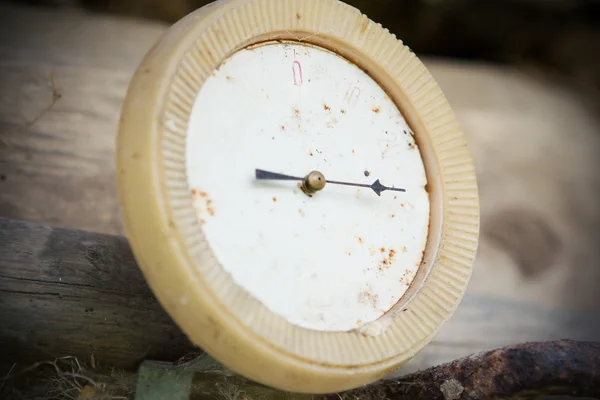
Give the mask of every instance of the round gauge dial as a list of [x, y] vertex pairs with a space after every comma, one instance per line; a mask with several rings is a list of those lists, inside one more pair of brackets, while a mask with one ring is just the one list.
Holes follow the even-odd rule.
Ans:
[[[424, 165], [407, 122], [386, 92], [362, 70], [331, 51], [301, 44], [267, 43], [243, 49], [226, 60], [204, 84], [197, 97], [190, 116], [187, 135], [186, 166], [189, 186], [206, 239], [223, 268], [231, 274], [234, 281], [247, 290], [268, 308], [298, 326], [320, 330], [352, 330], [377, 319], [397, 303], [412, 281], [421, 262], [429, 226], [429, 203]], [[313, 170], [324, 175], [325, 187], [314, 193], [305, 193], [302, 181], [279, 179], [274, 174], [294, 175], [302, 179]], [[377, 193], [368, 186], [376, 182], [403, 190]], [[257, 169], [271, 174], [255, 175]], [[334, 184], [329, 181], [342, 181], [348, 185]]]
[[131, 83], [123, 109], [118, 142], [119, 191], [128, 236], [138, 263], [161, 304], [193, 341], [226, 366], [251, 379], [285, 390], [316, 393], [339, 391], [369, 383], [384, 376], [424, 347], [456, 308], [469, 279], [477, 244], [479, 210], [475, 177], [466, 143], [442, 92], [422, 64], [406, 46], [354, 8], [335, 0], [221, 0], [199, 9], [170, 28], [142, 62]]

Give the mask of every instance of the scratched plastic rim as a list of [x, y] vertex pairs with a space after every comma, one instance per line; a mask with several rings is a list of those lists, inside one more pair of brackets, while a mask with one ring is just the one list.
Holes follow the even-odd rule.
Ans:
[[[145, 57], [131, 81], [122, 111], [117, 146], [118, 189], [124, 215], [125, 228], [137, 261], [151, 288], [162, 305], [189, 338], [227, 367], [248, 378], [273, 387], [294, 392], [327, 393], [351, 389], [380, 379], [410, 359], [426, 346], [458, 306], [470, 277], [477, 247], [479, 227], [479, 207], [476, 180], [470, 154], [459, 125], [440, 88], [418, 58], [393, 35], [351, 6], [336, 0], [220, 0], [193, 12], [170, 28]], [[225, 59], [242, 48], [270, 40], [299, 40], [334, 51], [364, 69], [392, 98], [413, 130], [426, 168], [431, 207], [429, 235], [421, 266], [413, 283], [397, 305], [384, 316], [386, 327], [381, 334], [370, 336], [355, 332], [319, 332], [298, 327], [273, 313], [237, 285], [219, 264], [207, 243], [196, 215], [186, 178], [185, 159], [187, 124], [195, 98], [205, 80]]]

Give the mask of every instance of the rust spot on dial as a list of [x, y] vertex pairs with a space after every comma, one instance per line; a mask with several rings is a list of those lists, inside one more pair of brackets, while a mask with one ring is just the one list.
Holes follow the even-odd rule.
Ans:
[[[191, 192], [193, 204], [195, 208], [198, 215], [201, 216], [208, 214], [210, 216], [215, 216], [215, 210], [213, 202], [209, 197], [209, 195], [205, 192], [195, 188], [191, 188]], [[204, 223], [202, 219], [201, 218], [201, 223]]]

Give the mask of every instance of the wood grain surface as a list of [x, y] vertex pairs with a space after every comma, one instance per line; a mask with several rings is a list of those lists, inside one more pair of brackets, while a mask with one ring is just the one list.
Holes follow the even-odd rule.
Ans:
[[[108, 366], [134, 369], [142, 359], [175, 360], [197, 350], [165, 313], [146, 285], [124, 237], [53, 227], [43, 224], [0, 218], [0, 336], [3, 369], [16, 364], [21, 368], [29, 363], [71, 355], [87, 361], [94, 355], [95, 362]], [[429, 367], [476, 352], [528, 341], [567, 338], [574, 340], [589, 340], [600, 337], [600, 323], [588, 312], [548, 311], [532, 304], [468, 292], [455, 315], [444, 327], [433, 343], [397, 373], [402, 374]]]
[[[120, 107], [129, 79], [142, 57], [167, 27], [161, 24], [67, 11], [58, 12], [1, 3], [0, 8], [0, 216], [31, 223], [4, 221], [0, 233], [0, 351], [18, 362], [69, 354], [88, 358], [95, 348], [106, 363], [132, 367], [142, 358], [174, 357], [190, 349], [147, 290], [123, 239], [101, 234], [124, 235], [114, 182], [114, 145]], [[469, 140], [479, 179], [482, 213], [481, 245], [472, 282], [455, 316], [444, 327], [434, 342], [398, 372], [405, 373], [480, 351], [531, 340], [569, 339], [600, 340], [600, 293], [595, 289], [600, 279], [600, 248], [597, 237], [600, 227], [600, 128], [598, 117], [576, 93], [558, 83], [518, 71], [449, 60], [423, 60], [445, 92]], [[107, 246], [117, 253], [102, 252], [100, 267], [93, 263], [95, 246]]]
[[[120, 213], [117, 203], [114, 174], [116, 128], [119, 118], [120, 108], [131, 75], [144, 54], [164, 30], [164, 26], [116, 19], [100, 18], [77, 12], [66, 13], [0, 4], [0, 180], [0, 215], [11, 218], [44, 222], [64, 227], [116, 234], [122, 232]], [[60, 98], [53, 102], [53, 91], [58, 92]]]
[[51, 227], [46, 225], [0, 218], [0, 322], [0, 345], [3, 365], [18, 364], [20, 370], [29, 363], [70, 355], [76, 356], [84, 362], [90, 362], [92, 354], [97, 365], [133, 369], [146, 358], [171, 361], [197, 350], [173, 322], [153, 296], [136, 264], [127, 241], [124, 237]]

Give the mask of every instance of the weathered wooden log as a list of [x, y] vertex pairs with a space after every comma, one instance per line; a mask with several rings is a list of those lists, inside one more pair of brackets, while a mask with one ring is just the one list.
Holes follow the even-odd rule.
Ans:
[[[127, 241], [124, 237], [51, 227], [41, 224], [0, 218], [0, 355], [0, 376], [6, 375], [9, 369], [20, 370], [33, 363], [63, 356], [74, 356], [85, 362], [93, 356], [96, 365], [136, 370], [142, 360], [174, 361], [189, 353], [198, 351], [168, 316], [152, 294], [136, 264]], [[555, 310], [551, 313], [525, 302], [504, 300], [467, 291], [456, 313], [430, 345], [396, 374], [405, 374], [459, 358], [471, 353], [521, 342], [552, 340], [563, 338], [588, 341], [600, 338], [600, 324], [594, 313]]]
[[16, 363], [19, 370], [29, 363], [70, 355], [88, 361], [93, 353], [96, 364], [134, 370], [143, 359], [175, 360], [192, 351], [197, 351], [165, 312], [152, 294], [137, 266], [126, 238], [51, 227], [44, 225], [0, 218], [0, 353], [2, 362], [11, 366]]
[[559, 341], [526, 343], [479, 353], [394, 380], [385, 380], [358, 390], [327, 396], [330, 400], [367, 398], [376, 399], [420, 399], [443, 400], [476, 399], [536, 399], [540, 396], [555, 396], [600, 397], [600, 343], [561, 340]]

